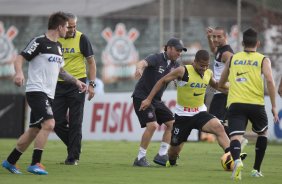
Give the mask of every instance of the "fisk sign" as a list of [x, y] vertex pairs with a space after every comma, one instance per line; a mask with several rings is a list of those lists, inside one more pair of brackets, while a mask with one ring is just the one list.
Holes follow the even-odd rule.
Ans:
[[[134, 109], [132, 102], [131, 93], [107, 93], [103, 95], [96, 95], [93, 101], [86, 101], [84, 110], [83, 131], [83, 140], [121, 140], [136, 141], [140, 141], [142, 135], [144, 130], [140, 128], [139, 120], [135, 114]], [[176, 91], [168, 91], [164, 93], [163, 101], [164, 100], [166, 105], [172, 110], [174, 109], [176, 102]], [[161, 126], [155, 133], [152, 140], [159, 141], [162, 139], [163, 132], [165, 127]], [[193, 131], [190, 136], [189, 140], [198, 140], [198, 131]], [[51, 139], [58, 139], [56, 135], [53, 132], [50, 136]]]

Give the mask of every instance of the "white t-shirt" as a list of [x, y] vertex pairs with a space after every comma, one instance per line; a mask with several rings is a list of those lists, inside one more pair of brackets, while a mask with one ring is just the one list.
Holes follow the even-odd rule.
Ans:
[[61, 47], [60, 43], [49, 40], [45, 35], [43, 35], [36, 37], [30, 41], [26, 48], [20, 54], [29, 62], [28, 73], [28, 77], [26, 85], [26, 92], [30, 92], [39, 91], [46, 93], [49, 98], [54, 99], [55, 92], [58, 76], [60, 69], [64, 65], [64, 61], [62, 56]]

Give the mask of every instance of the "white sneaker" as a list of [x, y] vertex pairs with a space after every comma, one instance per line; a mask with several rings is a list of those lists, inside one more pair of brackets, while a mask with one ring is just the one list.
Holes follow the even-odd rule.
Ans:
[[234, 180], [241, 180], [241, 172], [243, 169], [243, 164], [241, 160], [242, 159], [238, 159], [234, 161], [234, 167], [231, 178]]
[[254, 177], [263, 177], [263, 174], [260, 172], [254, 169], [254, 170], [251, 171], [251, 176]]
[[245, 147], [248, 143], [248, 139], [247, 139], [243, 137], [241, 143], [241, 151], [243, 151]]

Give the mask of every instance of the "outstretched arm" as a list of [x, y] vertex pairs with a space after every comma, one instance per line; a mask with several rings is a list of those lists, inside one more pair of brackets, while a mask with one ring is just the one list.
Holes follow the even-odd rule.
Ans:
[[135, 77], [137, 79], [139, 79], [142, 75], [144, 70], [148, 65], [147, 61], [146, 60], [142, 60], [138, 62], [136, 66]]
[[79, 80], [75, 78], [64, 70], [63, 68], [60, 68], [59, 77], [65, 81], [68, 82], [78, 85], [76, 86], [81, 90], [79, 91], [83, 92], [87, 91], [87, 85], [83, 82], [82, 82]]
[[[95, 81], [96, 77], [96, 62], [94, 58], [94, 56], [92, 56], [87, 58], [86, 59], [88, 64], [89, 74], [89, 80], [91, 81]], [[89, 101], [94, 97], [95, 93], [94, 87], [91, 85], [89, 85], [87, 90], [88, 92], [88, 101]]]
[[21, 86], [24, 84], [25, 80], [22, 68], [23, 62], [24, 64], [24, 59], [22, 55], [18, 55], [16, 58], [15, 62], [14, 60], [15, 75], [13, 80], [15, 84], [16, 85], [20, 87]]
[[270, 60], [268, 58], [264, 58], [263, 63], [262, 71], [265, 77], [268, 91], [270, 98], [272, 106], [272, 112], [274, 117], [274, 121], [275, 123], [279, 122], [278, 114], [276, 108], [275, 93], [276, 93], [274, 80], [273, 77], [272, 73], [271, 64]]
[[209, 85], [213, 88], [226, 94], [228, 93], [229, 87], [228, 83], [225, 83], [223, 87], [219, 87], [218, 82], [212, 77], [210, 80]]
[[224, 88], [226, 87], [226, 83], [228, 79], [229, 73], [230, 60], [231, 58], [226, 62], [225, 67], [221, 75], [221, 77], [218, 83], [218, 88]]
[[185, 68], [183, 67], [178, 67], [178, 68], [172, 71], [160, 79], [155, 85], [146, 99], [142, 101], [141, 105], [139, 110], [144, 110], [150, 106], [151, 102], [154, 97], [162, 87], [171, 81], [177, 79], [179, 80], [180, 79], [183, 77], [185, 70]]
[[214, 29], [210, 27], [209, 26], [206, 30], [206, 34], [208, 41], [209, 46], [212, 53], [215, 54], [217, 49], [216, 48], [214, 44], [212, 39], [213, 35], [213, 33]]

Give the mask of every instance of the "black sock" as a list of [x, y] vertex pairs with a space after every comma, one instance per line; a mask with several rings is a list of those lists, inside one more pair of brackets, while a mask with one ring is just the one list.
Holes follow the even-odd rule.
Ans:
[[232, 140], [230, 143], [230, 150], [232, 157], [234, 161], [238, 159], [239, 159], [241, 151], [241, 144], [239, 140]]
[[230, 151], [230, 147], [228, 147], [223, 151], [226, 153], [228, 153]]
[[22, 153], [15, 148], [14, 149], [10, 154], [7, 159], [7, 160], [10, 164], [15, 165], [15, 164], [19, 159], [22, 154]]
[[41, 158], [43, 150], [35, 149], [34, 148], [32, 157], [32, 161], [31, 165], [34, 165], [41, 162]]
[[256, 153], [255, 158], [255, 162], [253, 168], [257, 170], [258, 171], [260, 171], [261, 164], [263, 160], [267, 146], [267, 137], [263, 136], [258, 136], [256, 143], [256, 150], [255, 148]]

